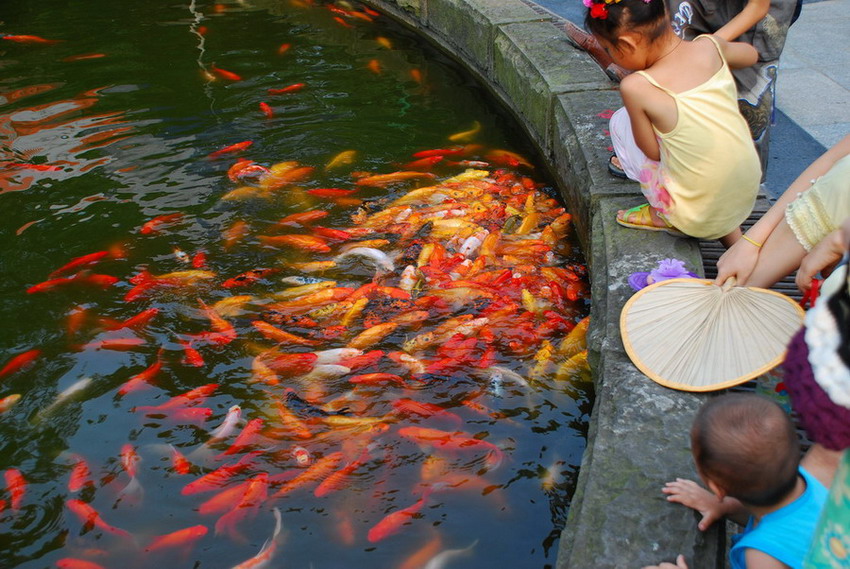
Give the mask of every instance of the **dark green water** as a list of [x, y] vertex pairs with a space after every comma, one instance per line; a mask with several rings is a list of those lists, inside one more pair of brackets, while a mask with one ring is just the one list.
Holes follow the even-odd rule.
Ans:
[[[364, 433], [332, 430], [303, 441], [277, 426], [271, 400], [281, 392], [251, 380], [254, 356], [273, 345], [250, 326], [259, 313], [232, 319], [240, 338], [221, 348], [203, 347], [204, 366], [185, 365], [179, 338], [210, 329], [196, 299], [212, 304], [237, 293], [265, 298], [286, 287], [279, 278], [299, 275], [289, 264], [333, 257], [261, 247], [254, 238], [287, 214], [316, 209], [327, 211], [324, 227], [349, 228], [357, 206], [307, 194], [309, 188], [353, 188], [374, 212], [427, 180], [382, 187], [357, 187], [352, 172], [386, 173], [404, 169], [416, 151], [453, 146], [447, 136], [482, 125], [471, 141], [482, 146], [466, 159], [485, 160], [493, 148], [528, 154], [529, 148], [503, 112], [489, 102], [486, 94], [442, 56], [384, 17], [368, 17], [362, 6], [279, 2], [184, 3], [44, 0], [4, 2], [0, 6], [0, 34], [40, 36], [59, 43], [0, 42], [0, 295], [0, 365], [28, 350], [41, 350], [34, 362], [0, 379], [0, 398], [20, 393], [21, 401], [0, 416], [0, 471], [19, 470], [27, 484], [20, 508], [12, 509], [9, 488], [0, 490], [0, 566], [22, 568], [52, 567], [63, 558], [85, 559], [105, 567], [232, 567], [254, 556], [274, 529], [273, 507], [282, 513], [283, 529], [273, 567], [397, 567], [426, 544], [440, 542], [435, 551], [477, 546], [446, 567], [551, 567], [585, 442], [589, 395], [580, 383], [567, 388], [548, 381], [529, 389], [472, 389], [465, 370], [444, 375], [424, 389], [367, 388], [357, 392], [363, 417], [387, 416], [390, 401], [403, 397], [436, 402], [461, 418], [461, 424], [436, 419], [385, 423], [388, 430], [369, 435], [371, 457], [348, 489], [317, 499], [311, 483], [284, 497], [265, 500], [238, 524], [238, 532], [214, 534], [218, 514], [202, 515], [197, 508], [214, 494], [182, 495], [186, 483], [230, 461], [201, 460], [195, 452], [237, 403], [245, 420], [264, 418], [266, 431], [253, 448], [265, 451], [262, 460], [233, 478], [240, 483], [265, 472], [270, 478], [297, 467], [289, 452], [297, 443], [316, 459], [344, 449], [350, 461], [359, 455], [344, 445]], [[438, 489], [398, 533], [372, 545], [365, 533], [388, 513], [412, 505], [422, 490], [422, 469], [433, 452], [397, 435], [399, 426], [414, 425], [463, 432], [497, 446], [506, 456], [496, 469], [482, 469], [482, 453], [433, 453], [469, 479], [468, 489]], [[267, 166], [290, 160], [313, 169], [302, 182], [244, 199], [221, 199], [237, 186], [225, 173], [239, 156]], [[191, 269], [174, 254], [175, 248], [191, 256], [203, 251], [214, 278], [189, 287], [161, 289], [134, 302], [124, 301], [134, 275], [145, 269], [156, 275]], [[26, 291], [73, 258], [98, 251], [119, 251], [85, 270], [120, 279], [105, 290], [77, 283], [30, 295]], [[208, 420], [194, 423], [138, 413], [136, 406], [155, 405], [209, 382], [219, 386], [200, 406], [213, 410]], [[154, 537], [199, 524], [209, 533], [184, 547], [146, 551]], [[131, 539], [87, 526], [70, 510], [68, 499], [90, 503], [106, 523], [131, 533]], [[120, 386], [155, 362], [160, 351], [164, 364], [152, 387], [118, 397]], [[221, 281], [254, 268], [282, 269], [253, 288], [225, 289]], [[160, 311], [144, 330], [110, 332], [103, 319], [124, 320], [149, 307]], [[119, 454], [128, 443], [139, 455], [137, 478], [145, 494], [122, 495], [129, 478]], [[88, 463], [93, 483], [76, 492], [68, 488], [72, 467], [80, 456]], [[525, 373], [536, 348], [499, 355], [499, 365]], [[193, 474], [178, 475], [171, 466], [168, 444], [197, 459]], [[85, 343], [133, 337], [145, 342], [129, 351], [83, 348]], [[142, 235], [139, 228], [153, 217], [180, 212], [184, 217], [159, 233]], [[370, 280], [363, 267], [327, 275], [353, 289]], [[345, 381], [332, 381], [316, 404], [325, 404], [352, 389]], [[576, 266], [584, 262], [570, 243], [559, 247], [561, 266]], [[249, 236], [225, 248], [222, 234], [243, 221]], [[485, 416], [460, 404], [471, 392], [499, 417]], [[240, 141], [253, 141], [247, 150], [210, 160], [208, 154]], [[584, 293], [563, 314], [574, 323], [588, 312]], [[464, 171], [446, 160], [433, 170], [439, 181]], [[351, 163], [326, 170], [333, 157], [346, 150], [357, 151]], [[56, 405], [58, 394], [85, 378], [85, 389]], [[409, 335], [397, 334], [371, 349], [395, 350]], [[545, 185], [541, 164], [517, 172]], [[266, 91], [304, 82], [302, 90], [276, 96]], [[371, 372], [401, 373], [387, 358]], [[240, 75], [238, 82], [214, 75], [214, 66]], [[288, 384], [305, 396], [321, 389], [295, 382]], [[315, 350], [344, 347], [346, 341], [328, 342]], [[273, 107], [273, 118], [259, 111], [261, 101]], [[216, 449], [226, 449], [241, 426]], [[78, 326], [69, 315], [85, 313]]]

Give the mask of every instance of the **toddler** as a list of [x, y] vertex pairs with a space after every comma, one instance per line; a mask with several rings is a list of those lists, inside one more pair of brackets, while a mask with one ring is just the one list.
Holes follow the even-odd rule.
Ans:
[[615, 154], [608, 166], [612, 172], [639, 181], [649, 203], [618, 213], [617, 222], [627, 227], [709, 239], [720, 239], [727, 247], [740, 237], [740, 225], [752, 211], [761, 178], [761, 165], [746, 122], [738, 110], [736, 88], [729, 68], [748, 67], [756, 62], [757, 52], [751, 45], [729, 42], [712, 35], [701, 36], [692, 41], [685, 41], [673, 33], [664, 0], [585, 0], [588, 10], [585, 25], [616, 63], [628, 69], [638, 70], [623, 79], [620, 90], [625, 105], [611, 119], [610, 128]]
[[[704, 531], [715, 521], [725, 516], [746, 525], [744, 532], [734, 537], [730, 555], [732, 569], [800, 568], [809, 545], [834, 472], [834, 464], [824, 447], [815, 444], [801, 462], [797, 435], [787, 414], [774, 401], [752, 394], [733, 393], [720, 396], [707, 402], [697, 414], [691, 432], [692, 453], [699, 473], [711, 492], [705, 490], [690, 480], [676, 479], [663, 489], [669, 500], [695, 509], [703, 515], [698, 527]], [[675, 566], [667, 563], [657, 566], [663, 569], [671, 567], [686, 568], [685, 560], [680, 555]]]

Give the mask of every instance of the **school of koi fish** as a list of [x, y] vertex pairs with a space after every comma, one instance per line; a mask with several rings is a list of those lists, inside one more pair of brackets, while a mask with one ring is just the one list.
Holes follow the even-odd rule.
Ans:
[[[456, 567], [475, 554], [477, 538], [460, 548], [446, 548], [446, 536], [428, 518], [429, 508], [469, 495], [498, 509], [509, 508], [502, 493], [513, 450], [511, 440], [490, 440], [482, 425], [506, 424], [524, 428], [516, 400], [533, 410], [541, 390], [584, 390], [588, 384], [586, 267], [572, 259], [571, 217], [529, 174], [534, 166], [517, 153], [476, 144], [480, 123], [448, 136], [446, 147], [417, 152], [395, 172], [352, 171], [346, 187], [317, 187], [316, 171], [339, 171], [355, 163], [356, 150], [341, 151], [318, 168], [292, 159], [268, 165], [245, 157], [253, 145], [250, 139], [214, 150], [206, 158], [224, 171], [230, 187], [219, 199], [223, 206], [263, 200], [284, 193], [317, 205], [270, 222], [243, 219], [223, 228], [221, 241], [197, 250], [181, 247], [180, 230], [193, 223], [192, 215], [176, 212], [148, 219], [130, 239], [69, 261], [26, 289], [27, 294], [70, 298], [65, 326], [77, 352], [96, 355], [127, 351], [146, 355], [148, 367], [129, 378], [109, 378], [109, 396], [132, 413], [134, 426], [155, 430], [163, 444], [136, 445], [131, 431], [110, 464], [91, 464], [84, 448], [65, 453], [67, 484], [64, 505], [72, 532], [57, 568], [82, 569], [192, 562], [194, 550], [215, 544], [250, 545], [245, 526], [258, 522], [269, 528], [266, 543], [233, 569], [276, 566], [287, 553], [291, 496], [312, 494], [316, 507], [330, 511], [333, 538], [346, 547], [375, 547], [407, 533], [422, 536], [417, 548], [393, 553], [392, 566], [404, 569]], [[198, 523], [160, 534], [112, 524], [114, 510], [145, 508], [144, 487], [179, 484], [179, 501], [190, 501]], [[86, 376], [67, 387], [29, 417], [31, 425], [49, 424], [105, 388]], [[8, 468], [0, 498], [0, 531], [33, 500], [25, 470]], [[222, 401], [228, 386], [205, 382], [175, 393], [171, 377], [194, 369], [198, 378], [213, 367], [233, 361], [227, 380], [244, 388], [245, 398]], [[47, 356], [35, 347], [10, 358], [0, 369], [0, 381], [37, 369]], [[343, 3], [326, 5], [340, 25], [379, 16], [371, 10]], [[122, 302], [122, 319], [102, 313], [86, 298], [94, 291]], [[139, 258], [136, 244], [144, 239], [166, 243], [170, 254]], [[222, 259], [259, 258], [270, 263], [221, 273]], [[23, 400], [20, 393], [0, 397], [0, 418]], [[6, 35], [8, 42], [52, 44], [41, 37]], [[211, 72], [231, 82], [239, 75], [212, 65]], [[268, 94], [297, 93], [305, 84], [293, 84]], [[269, 118], [275, 111], [263, 102], [259, 110]]]

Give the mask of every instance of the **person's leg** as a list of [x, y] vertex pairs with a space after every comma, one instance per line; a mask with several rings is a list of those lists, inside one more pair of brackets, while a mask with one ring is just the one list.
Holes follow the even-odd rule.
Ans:
[[617, 158], [619, 167], [623, 170], [628, 178], [636, 181], [640, 181], [640, 171], [648, 159], [637, 145], [633, 134], [629, 115], [624, 106], [616, 111], [612, 116], [609, 122], [609, 130], [615, 154]]

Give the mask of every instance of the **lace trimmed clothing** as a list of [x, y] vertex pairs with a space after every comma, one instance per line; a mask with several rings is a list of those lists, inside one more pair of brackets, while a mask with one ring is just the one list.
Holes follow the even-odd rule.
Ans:
[[803, 560], [809, 548], [821, 512], [826, 502], [828, 492], [825, 486], [800, 466], [798, 470], [805, 481], [806, 487], [803, 493], [791, 503], [762, 517], [757, 525], [750, 519], [742, 534], [733, 537], [733, 543], [730, 552], [731, 569], [746, 569], [745, 550], [750, 548], [759, 550], [793, 569], [802, 569]]
[[701, 36], [694, 41], [711, 41], [716, 47], [721, 60], [721, 67], [714, 75], [701, 85], [680, 93], [674, 92], [660, 85], [646, 71], [635, 72], [673, 99], [678, 111], [677, 124], [670, 132], [662, 133], [652, 127], [659, 141], [660, 161], [650, 161], [636, 145], [627, 112], [622, 108], [611, 117], [610, 130], [615, 152], [627, 176], [640, 182], [645, 197], [674, 227], [689, 236], [706, 239], [717, 239], [734, 231], [749, 215], [754, 205], [761, 177], [761, 166], [745, 120], [738, 110], [734, 80], [718, 45], [712, 36]]
[[814, 182], [810, 189], [802, 193], [786, 207], [785, 218], [800, 244], [809, 251], [827, 235], [838, 228], [842, 222], [850, 216], [850, 154], [836, 162], [829, 171]]

